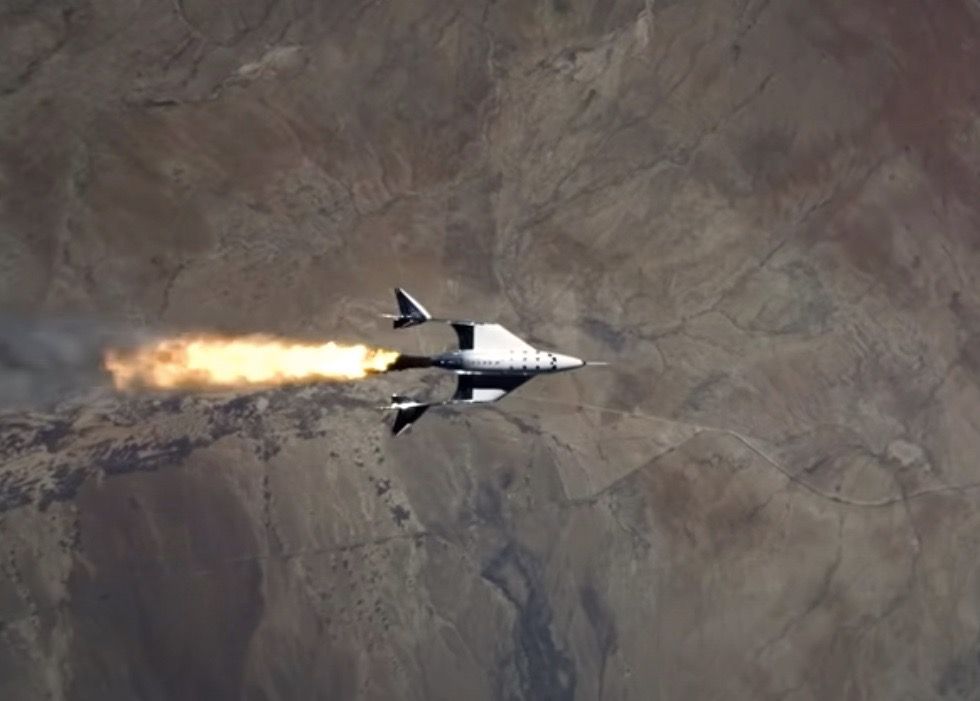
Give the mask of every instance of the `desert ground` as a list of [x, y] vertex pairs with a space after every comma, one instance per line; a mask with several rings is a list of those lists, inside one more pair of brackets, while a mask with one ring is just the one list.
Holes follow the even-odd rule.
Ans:
[[376, 315], [392, 310], [391, 287], [403, 285], [438, 315], [498, 321], [536, 345], [613, 364], [535, 380], [489, 408], [432, 411], [407, 434], [393, 439], [378, 406], [393, 392], [440, 397], [452, 392], [452, 377], [420, 369], [353, 382], [216, 393], [126, 394], [61, 391], [41, 354], [0, 345], [0, 387], [19, 400], [0, 412], [0, 699], [822, 700], [980, 700], [980, 5], [974, 0], [547, 0], [320, 2], [316, 0], [8, 0], [0, 5], [0, 311], [9, 339], [57, 322], [86, 359], [111, 328], [201, 330], [364, 342], [417, 354], [451, 347], [453, 334], [438, 324], [397, 331]]

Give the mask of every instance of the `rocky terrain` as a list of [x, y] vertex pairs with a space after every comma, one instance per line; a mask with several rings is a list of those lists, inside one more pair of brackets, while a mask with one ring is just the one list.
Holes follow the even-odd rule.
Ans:
[[418, 370], [351, 383], [229, 394], [116, 397], [102, 391], [0, 415], [0, 699], [980, 699], [980, 5], [974, 0], [548, 0], [318, 2], [314, 0], [10, 0], [0, 5], [0, 312], [21, 320], [84, 318], [141, 328], [259, 331], [431, 352], [453, 340], [443, 327], [394, 332], [377, 318], [402, 284], [436, 313], [499, 321], [536, 344], [614, 365], [535, 381], [490, 409], [430, 412], [408, 435], [392, 439], [375, 407], [391, 392], [448, 394], [450, 379]]

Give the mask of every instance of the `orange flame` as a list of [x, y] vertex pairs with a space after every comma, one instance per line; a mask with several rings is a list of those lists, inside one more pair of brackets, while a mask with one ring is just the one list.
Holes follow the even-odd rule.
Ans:
[[263, 335], [228, 337], [205, 335], [186, 335], [160, 340], [129, 350], [108, 349], [102, 360], [116, 388], [121, 390], [137, 388], [172, 389], [209, 389], [282, 385], [312, 381], [357, 379], [386, 370], [398, 357], [398, 352], [371, 348], [364, 345], [343, 345], [331, 342], [321, 344], [305, 343]]

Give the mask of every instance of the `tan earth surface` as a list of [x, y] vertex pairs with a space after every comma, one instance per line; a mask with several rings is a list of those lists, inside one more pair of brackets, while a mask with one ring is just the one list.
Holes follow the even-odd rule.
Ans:
[[419, 370], [352, 383], [222, 395], [115, 398], [102, 391], [43, 410], [7, 410], [0, 420], [0, 699], [980, 699], [980, 5], [974, 0], [554, 0], [321, 2], [317, 0], [6, 0], [0, 15], [0, 310], [16, 319], [80, 318], [135, 327], [278, 333], [432, 352], [453, 340], [441, 325], [394, 333], [376, 314], [390, 309], [392, 285], [404, 285], [437, 314], [499, 321], [536, 344], [614, 365], [534, 381], [492, 408], [431, 412], [408, 434], [393, 440], [375, 407], [392, 393], [448, 395], [451, 379]]

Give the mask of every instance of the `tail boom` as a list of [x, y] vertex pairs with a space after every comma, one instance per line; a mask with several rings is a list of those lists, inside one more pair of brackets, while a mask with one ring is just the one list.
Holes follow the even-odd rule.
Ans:
[[401, 288], [395, 288], [394, 291], [398, 308], [398, 315], [383, 315], [393, 319], [393, 328], [397, 329], [410, 327], [424, 323], [432, 318], [428, 311], [413, 297]]
[[387, 408], [397, 410], [396, 416], [392, 426], [392, 434], [396, 436], [405, 432], [434, 404], [423, 402], [419, 402], [407, 397], [395, 394], [391, 396], [391, 404]]
[[392, 435], [397, 436], [405, 432], [432, 406], [428, 404], [414, 404], [410, 406], [397, 407], [397, 413], [392, 428]]

